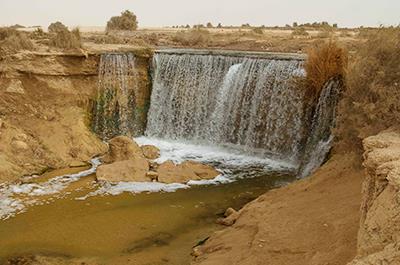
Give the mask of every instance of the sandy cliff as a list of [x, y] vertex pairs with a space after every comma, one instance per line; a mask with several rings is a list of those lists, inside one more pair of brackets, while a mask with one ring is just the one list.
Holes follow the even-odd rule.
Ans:
[[358, 256], [350, 265], [396, 264], [400, 264], [400, 156], [400, 134], [398, 130], [394, 129], [389, 129], [378, 134], [367, 138], [362, 142], [365, 150], [364, 157], [364, 166], [366, 170], [366, 178], [363, 184], [363, 198], [361, 210], [361, 215], [360, 228], [358, 236]]

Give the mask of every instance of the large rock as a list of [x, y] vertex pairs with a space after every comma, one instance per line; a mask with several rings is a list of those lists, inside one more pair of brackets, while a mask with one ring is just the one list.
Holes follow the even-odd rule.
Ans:
[[109, 164], [114, 162], [128, 160], [137, 157], [143, 158], [142, 150], [141, 149], [137, 143], [130, 138], [125, 136], [119, 136], [114, 138], [109, 141], [109, 150], [107, 154], [102, 158], [102, 161]]
[[171, 161], [166, 161], [160, 165], [157, 169], [158, 177], [158, 182], [169, 183], [186, 183], [191, 180], [213, 179], [220, 174], [220, 173], [210, 166], [195, 162], [191, 161], [187, 161], [181, 164], [176, 165]]
[[152, 160], [156, 159], [160, 157], [160, 150], [156, 147], [152, 145], [144, 145], [140, 147], [142, 148], [141, 149], [143, 154], [147, 159], [151, 159]]
[[99, 166], [96, 173], [96, 177], [98, 181], [105, 181], [113, 183], [122, 182], [147, 182], [152, 180], [146, 175], [149, 170], [149, 166], [148, 162], [145, 158], [139, 157], [134, 157], [130, 159], [122, 161], [118, 161], [111, 164]]

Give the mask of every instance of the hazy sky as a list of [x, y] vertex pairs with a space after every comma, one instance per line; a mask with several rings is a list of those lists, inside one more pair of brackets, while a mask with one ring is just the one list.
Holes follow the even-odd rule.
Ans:
[[268, 0], [158, 0], [63, 0], [0, 0], [0, 25], [9, 25], [18, 23], [25, 25], [41, 25], [46, 26], [51, 22], [59, 20], [70, 26], [103, 26], [110, 17], [118, 14], [123, 10], [128, 9], [137, 14], [139, 21], [139, 26], [165, 26], [181, 24], [193, 24], [211, 22], [215, 24], [220, 22], [226, 25], [239, 25], [245, 23], [249, 23], [253, 25], [266, 25], [270, 26], [290, 24], [294, 21], [301, 23], [319, 21], [337, 22], [341, 26], [377, 26], [381, 24], [388, 25], [400, 25], [400, 0]]

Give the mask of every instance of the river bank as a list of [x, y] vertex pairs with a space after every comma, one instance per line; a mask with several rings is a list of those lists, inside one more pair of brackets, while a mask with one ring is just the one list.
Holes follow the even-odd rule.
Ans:
[[268, 192], [242, 208], [234, 225], [213, 234], [207, 242], [196, 250], [198, 257], [191, 263], [204, 265], [221, 264], [239, 264], [243, 265], [268, 264], [290, 265], [297, 264], [346, 264], [356, 255], [357, 245], [357, 234], [359, 226], [361, 198], [361, 184], [364, 177], [362, 168], [357, 166], [357, 159], [355, 154], [348, 154], [334, 156], [312, 176], [282, 188]]

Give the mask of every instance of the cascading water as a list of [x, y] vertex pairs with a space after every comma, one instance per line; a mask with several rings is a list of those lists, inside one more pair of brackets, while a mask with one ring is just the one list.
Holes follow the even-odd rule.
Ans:
[[321, 92], [312, 120], [310, 133], [308, 137], [302, 162], [300, 169], [300, 177], [305, 177], [311, 174], [316, 169], [322, 165], [327, 155], [331, 148], [333, 140], [332, 130], [335, 124], [336, 110], [342, 86], [342, 82], [340, 78], [334, 78], [327, 82], [321, 91]]
[[305, 75], [300, 60], [283, 60], [207, 55], [173, 54], [160, 54], [155, 55], [153, 62], [154, 66], [153, 88], [146, 136], [185, 141], [234, 146], [248, 152], [256, 150], [263, 154], [288, 159], [297, 164], [300, 155], [301, 143], [305, 138], [304, 122], [305, 108], [304, 91], [297, 88], [291, 81], [293, 77]]
[[124, 54], [105, 54], [101, 55], [98, 79], [98, 91], [96, 103], [93, 113], [93, 130], [103, 139], [108, 139], [118, 135], [123, 135], [132, 136], [135, 129], [135, 99], [137, 91], [137, 75], [135, 69], [135, 59], [134, 55], [130, 53]]

